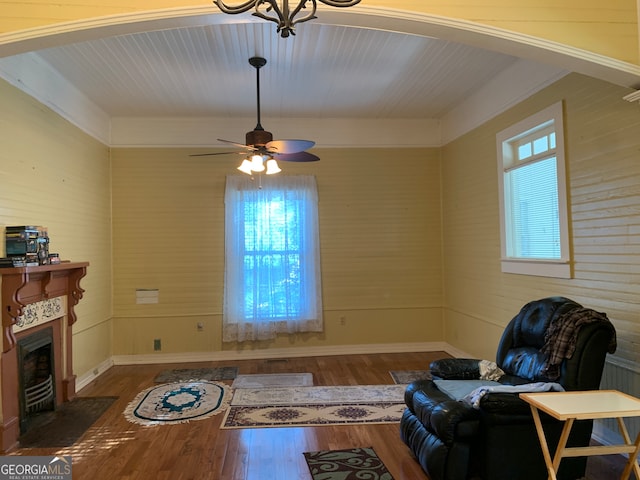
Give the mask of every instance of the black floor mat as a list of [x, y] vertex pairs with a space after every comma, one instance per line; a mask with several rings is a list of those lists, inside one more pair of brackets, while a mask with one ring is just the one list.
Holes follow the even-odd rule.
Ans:
[[19, 439], [21, 448], [50, 448], [67, 447], [73, 445], [112, 404], [118, 397], [78, 397], [57, 407], [55, 411], [42, 412], [31, 416], [26, 432]]

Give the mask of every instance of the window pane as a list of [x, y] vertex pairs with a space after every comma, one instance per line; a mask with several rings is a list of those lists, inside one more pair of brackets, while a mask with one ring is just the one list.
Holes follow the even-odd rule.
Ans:
[[524, 144], [519, 146], [518, 151], [518, 159], [521, 160], [525, 159], [531, 156], [532, 154], [531, 147], [531, 143], [526, 143]]
[[244, 283], [245, 318], [282, 319], [300, 317], [300, 304], [302, 300], [299, 271], [300, 267], [299, 215], [302, 210], [301, 201], [295, 198], [287, 198], [286, 192], [275, 191], [267, 203], [258, 198], [244, 202], [245, 251], [244, 264], [245, 273]]
[[540, 154], [549, 150], [548, 143], [548, 138], [549, 137], [545, 136], [535, 140], [533, 143], [533, 151], [534, 155], [536, 155]]
[[511, 214], [509, 219], [511, 236], [511, 248], [508, 253], [510, 257], [557, 259], [561, 258], [556, 162], [555, 156], [550, 158], [520, 167], [505, 174], [505, 180], [508, 184], [505, 191], [510, 193]]
[[245, 259], [245, 309], [247, 318], [255, 317], [274, 320], [300, 316], [301, 290], [299, 272], [299, 254], [273, 254], [263, 253], [265, 254], [247, 255]]

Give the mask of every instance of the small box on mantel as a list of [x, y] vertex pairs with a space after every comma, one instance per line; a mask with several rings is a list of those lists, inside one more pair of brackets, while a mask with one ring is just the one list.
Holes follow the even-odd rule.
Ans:
[[49, 242], [48, 231], [46, 227], [38, 226], [7, 226], [5, 229], [5, 252], [7, 258], [19, 258], [16, 262], [20, 264], [12, 266], [24, 266], [45, 265], [49, 264]]

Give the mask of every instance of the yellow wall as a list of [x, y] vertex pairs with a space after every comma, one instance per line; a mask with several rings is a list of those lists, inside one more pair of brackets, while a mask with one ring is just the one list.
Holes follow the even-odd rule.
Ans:
[[[366, 0], [359, 4], [365, 7], [377, 7], [470, 21], [482, 26], [494, 27], [557, 42], [635, 64], [640, 63], [638, 28], [637, 0], [613, 0], [608, 2], [596, 1], [572, 0], [561, 2], [546, 0], [498, 0], [491, 2], [472, 0], [452, 3], [446, 0]], [[210, 1], [198, 2], [191, 0], [139, 0], [135, 2], [123, 0], [113, 0], [109, 2], [36, 0], [19, 2], [6, 0], [0, 2], [0, 33], [8, 34], [27, 29], [52, 26], [61, 23], [84, 20], [96, 17], [114, 16], [114, 21], [121, 15], [172, 8], [203, 7], [211, 6], [211, 13], [220, 12]], [[230, 1], [229, 5], [237, 5], [242, 2]]]
[[[443, 202], [445, 321], [446, 341], [483, 358], [494, 358], [499, 335], [507, 323], [526, 301], [550, 295], [564, 295], [597, 310], [606, 312], [614, 323], [618, 332], [618, 356], [636, 364], [640, 361], [638, 346], [640, 320], [640, 107], [622, 100], [624, 89], [573, 73], [510, 110], [443, 148]], [[564, 101], [573, 255], [575, 262], [575, 278], [567, 280], [506, 274], [500, 272], [499, 254], [498, 184], [495, 135], [504, 128], [560, 100]]]
[[[73, 329], [74, 341], [74, 372], [81, 376], [111, 356], [111, 209], [109, 152], [107, 148], [22, 92], [0, 80], [0, 234], [4, 237], [4, 225], [39, 225], [48, 227], [50, 239], [50, 251], [59, 253], [62, 259], [90, 262], [87, 275], [80, 284], [86, 291], [76, 309], [78, 320]], [[4, 243], [2, 239], [0, 250], [4, 256]]]
[[[283, 173], [315, 174], [318, 184], [325, 333], [282, 338], [262, 344], [248, 344], [245, 348], [324, 346], [432, 341], [442, 340], [441, 300], [442, 296], [440, 206], [440, 163], [438, 149], [313, 149], [322, 161], [311, 164], [282, 164]], [[114, 149], [112, 153], [113, 172], [114, 260], [114, 354], [144, 354], [153, 352], [153, 339], [161, 338], [163, 353], [217, 351], [244, 347], [221, 343], [221, 325], [224, 267], [224, 195], [225, 175], [237, 173], [235, 156], [189, 157], [191, 149]], [[159, 289], [159, 304], [135, 304], [135, 290], [148, 288]], [[196, 327], [199, 321], [205, 325], [200, 333]]]

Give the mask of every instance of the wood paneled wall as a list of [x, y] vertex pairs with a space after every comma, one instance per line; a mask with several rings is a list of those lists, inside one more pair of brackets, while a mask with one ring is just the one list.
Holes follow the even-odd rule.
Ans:
[[4, 257], [4, 225], [39, 225], [48, 227], [50, 239], [50, 251], [59, 253], [61, 258], [66, 260], [90, 262], [87, 275], [80, 284], [86, 291], [83, 299], [76, 308], [78, 320], [74, 327], [74, 369], [76, 374], [83, 375], [111, 356], [111, 200], [109, 152], [107, 148], [22, 92], [0, 80], [0, 196], [0, 250]]
[[[319, 190], [319, 211], [325, 332], [281, 339], [261, 345], [251, 344], [246, 347], [328, 346], [375, 343], [400, 343], [442, 340], [441, 303], [442, 294], [440, 194], [440, 165], [438, 149], [313, 149], [322, 161], [310, 164], [282, 163], [283, 174], [310, 174], [316, 176]], [[113, 149], [114, 262], [114, 353], [123, 355], [152, 353], [153, 339], [162, 339], [162, 352], [203, 352], [242, 348], [233, 344], [222, 344], [221, 336], [224, 266], [224, 191], [226, 174], [237, 174], [238, 156], [189, 157], [191, 149]], [[148, 288], [159, 289], [159, 304], [135, 304], [135, 291]], [[203, 322], [204, 330], [198, 332], [196, 325]]]
[[[640, 315], [640, 106], [621, 100], [627, 90], [579, 75], [570, 75], [442, 149], [317, 149], [322, 161], [311, 165], [284, 164], [285, 172], [316, 174], [320, 192], [320, 219], [326, 330], [322, 335], [293, 337], [257, 347], [313, 346], [445, 340], [453, 346], [483, 358], [493, 358], [501, 330], [525, 301], [558, 293], [607, 313], [617, 327], [619, 348], [615, 358], [637, 369]], [[115, 354], [150, 354], [154, 338], [163, 338], [163, 352], [211, 351], [239, 348], [220, 341], [223, 264], [223, 196], [225, 175], [234, 171], [232, 157], [190, 157], [187, 149], [119, 149], [113, 152], [110, 170], [108, 149], [16, 89], [0, 81], [0, 225], [32, 224], [49, 226], [53, 249], [66, 259], [91, 261], [74, 333], [76, 374], [81, 375]], [[501, 274], [499, 266], [499, 231], [495, 133], [558, 100], [565, 101], [575, 279], [561, 280]], [[135, 305], [135, 288], [159, 288], [159, 305]], [[113, 328], [111, 322], [111, 284], [113, 288]], [[200, 320], [205, 326], [201, 333], [195, 327]], [[113, 217], [113, 245], [109, 242]]]
[[[443, 205], [445, 320], [446, 340], [457, 347], [485, 358], [494, 358], [499, 335], [506, 324], [527, 301], [550, 295], [564, 295], [592, 308], [607, 313], [618, 331], [618, 349], [615, 359], [637, 371], [640, 358], [640, 124], [640, 105], [624, 101], [625, 90], [588, 77], [572, 74], [443, 148]], [[504, 128], [560, 100], [564, 100], [572, 242], [575, 276], [569, 280], [502, 274], [500, 269], [498, 193], [495, 134]]]

